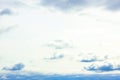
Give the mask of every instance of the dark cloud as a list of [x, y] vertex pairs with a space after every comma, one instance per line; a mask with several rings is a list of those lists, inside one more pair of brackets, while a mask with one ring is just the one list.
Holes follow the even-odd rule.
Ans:
[[90, 7], [100, 7], [104, 8], [108, 10], [119, 10], [120, 8], [120, 0], [42, 0], [41, 3], [42, 5], [55, 8], [63, 10], [73, 10], [75, 8], [82, 9]]
[[1, 16], [6, 15], [12, 15], [13, 14], [12, 10], [8, 9], [2, 9], [0, 12], [0, 14]]
[[14, 71], [22, 70], [25, 66], [25, 65], [21, 63], [17, 63], [19, 64], [16, 64], [11, 67], [4, 67], [3, 70]]
[[111, 71], [120, 70], [120, 66], [114, 67], [112, 64], [108, 63], [107, 64], [101, 65], [91, 65], [87, 68], [84, 68], [90, 71], [101, 72], [106, 72]]

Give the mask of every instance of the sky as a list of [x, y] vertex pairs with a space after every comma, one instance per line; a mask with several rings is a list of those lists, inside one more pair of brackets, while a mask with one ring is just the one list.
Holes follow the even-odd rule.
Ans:
[[120, 73], [120, 41], [120, 13], [120, 0], [10, 0], [12, 1], [6, 0], [0, 0], [0, 72], [7, 71], [30, 71], [43, 73], [58, 74], [107, 74]]

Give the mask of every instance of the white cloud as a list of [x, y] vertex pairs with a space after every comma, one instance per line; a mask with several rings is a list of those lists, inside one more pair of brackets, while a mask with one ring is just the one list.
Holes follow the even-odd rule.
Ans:
[[[118, 61], [119, 51], [120, 44], [119, 43], [120, 39], [119, 34], [120, 34], [119, 29], [120, 31], [119, 25], [120, 27], [119, 18], [119, 12], [114, 13], [105, 11], [97, 8], [86, 9], [80, 12], [66, 13], [61, 12], [57, 11], [51, 11], [47, 9], [42, 6], [38, 7], [34, 7], [22, 7], [12, 9], [15, 10], [18, 14], [11, 16], [3, 16], [0, 20], [0, 26], [8, 26], [15, 25], [19, 26], [15, 30], [11, 30], [8, 35], [3, 35], [3, 36], [0, 40], [0, 61], [1, 65], [0, 68], [4, 67], [4, 65], [9, 65], [14, 63], [23, 62], [24, 62], [26, 66], [25, 69], [28, 70], [38, 71], [40, 72], [47, 73], [51, 72], [52, 73], [85, 73], [84, 66], [88, 66], [92, 63], [94, 63], [94, 62], [88, 63], [80, 62], [80, 60], [88, 60], [93, 59], [93, 55], [98, 61], [94, 61], [96, 62], [95, 63], [104, 61], [105, 59], [114, 65]], [[44, 60], [44, 58], [52, 58], [55, 52], [59, 53], [60, 55], [55, 55], [54, 58], [57, 58], [63, 55], [65, 56], [61, 59], [55, 60]], [[44, 46], [44, 45], [49, 43], [50, 41], [49, 47]], [[33, 1], [30, 1], [29, 5], [32, 5]], [[3, 32], [7, 28], [1, 29], [3, 28], [0, 28]], [[104, 56], [108, 55], [108, 56], [107, 60]], [[24, 4], [28, 1], [23, 1]], [[61, 49], [56, 49], [56, 47], [58, 47]], [[54, 40], [58, 40], [58, 41], [54, 41]], [[117, 59], [112, 59], [115, 58]]]

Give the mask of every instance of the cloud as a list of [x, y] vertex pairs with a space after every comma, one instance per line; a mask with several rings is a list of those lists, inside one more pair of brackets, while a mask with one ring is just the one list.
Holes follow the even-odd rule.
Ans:
[[107, 0], [105, 5], [107, 9], [112, 10], [120, 10], [120, 0]]
[[14, 28], [16, 27], [14, 26], [10, 27], [4, 27], [0, 28], [0, 34], [2, 34], [10, 31]]
[[88, 56], [84, 56], [84, 58], [79, 61], [82, 62], [87, 62], [85, 63], [89, 62], [87, 63], [91, 62], [104, 61], [108, 59], [108, 55], [102, 56], [101, 57], [96, 55], [86, 55]]
[[22, 1], [18, 0], [10, 0], [12, 1], [6, 0], [0, 0], [0, 8], [11, 8], [12, 7], [16, 8], [24, 5], [24, 3]]
[[4, 9], [0, 11], [0, 14], [1, 16], [6, 15], [12, 15], [14, 13], [9, 9]]
[[93, 75], [89, 74], [67, 74], [69, 75], [64, 74], [60, 75], [61, 74], [43, 74], [35, 72], [18, 72], [16, 73], [15, 71], [14, 73], [10, 73], [4, 74], [5, 73], [0, 74], [0, 80], [120, 80], [120, 75], [118, 74], [113, 74], [115, 75], [111, 74], [91, 74]]
[[41, 3], [42, 5], [55, 8], [62, 10], [74, 10], [75, 8], [82, 9], [88, 8], [91, 7], [100, 7], [104, 8], [108, 10], [119, 10], [120, 8], [120, 0], [42, 0]]
[[40, 3], [40, 5], [50, 7], [48, 8], [53, 8], [63, 10], [63, 11], [68, 10], [81, 9], [79, 10], [91, 7], [96, 7], [94, 8], [99, 7], [100, 7], [104, 8], [108, 10], [120, 10], [120, 0], [32, 0], [28, 2], [27, 0], [22, 1], [10, 0], [12, 1], [6, 0], [0, 0], [0, 8], [2, 5], [2, 9], [4, 7], [15, 7], [28, 6], [32, 6], [36, 4]]
[[98, 61], [95, 56], [94, 58], [88, 59], [83, 59], [79, 62], [94, 62]]
[[54, 55], [53, 53], [53, 56], [49, 58], [45, 58], [45, 60], [53, 60], [60, 59], [64, 58], [64, 55], [63, 54], [59, 54], [55, 53]]
[[55, 41], [48, 43], [46, 46], [50, 48], [59, 49], [72, 48], [72, 46], [68, 43], [62, 40], [55, 40]]
[[120, 70], [120, 66], [119, 65], [116, 67], [113, 66], [115, 65], [108, 63], [101, 65], [97, 65], [93, 64], [91, 65], [87, 68], [84, 68], [90, 71], [101, 72], [106, 72], [111, 71]]
[[25, 65], [21, 63], [17, 63], [19, 64], [16, 64], [11, 67], [4, 67], [3, 70], [14, 71], [22, 70], [25, 66]]
[[86, 2], [86, 0], [42, 0], [41, 4], [42, 2], [42, 5], [49, 6], [50, 6], [64, 10], [73, 8], [79, 6], [80, 7], [85, 6]]

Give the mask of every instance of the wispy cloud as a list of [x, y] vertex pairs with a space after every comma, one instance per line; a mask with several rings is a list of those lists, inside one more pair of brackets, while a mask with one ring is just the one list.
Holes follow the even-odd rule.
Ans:
[[14, 26], [10, 27], [4, 27], [0, 28], [0, 36], [2, 34], [10, 31], [14, 28], [16, 27]]
[[47, 60], [55, 60], [64, 58], [64, 56], [65, 55], [61, 54], [54, 53], [51, 57], [47, 58], [44, 59]]
[[60, 49], [73, 48], [71, 47], [73, 46], [68, 43], [62, 40], [56, 40], [51, 42], [45, 45], [47, 46], [47, 47], [56, 49]]
[[100, 57], [95, 55], [91, 56], [89, 54], [89, 57], [82, 58], [80, 61], [80, 62], [84, 62], [88, 63], [91, 62], [98, 62], [107, 60], [108, 56], [106, 56], [106, 55], [101, 57], [100, 59]]
[[79, 62], [94, 62], [98, 61], [96, 57], [94, 57], [90, 59], [83, 59]]
[[10, 7], [8, 8], [14, 7], [15, 8], [21, 6], [25, 5], [24, 4], [22, 1], [16, 0], [10, 0], [12, 1], [6, 0], [0, 0], [0, 8], [6, 8]]

